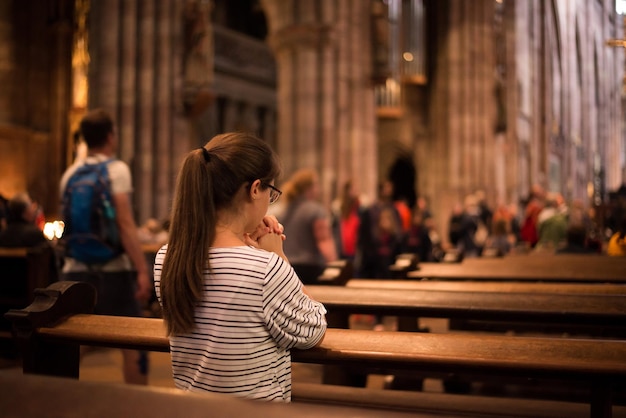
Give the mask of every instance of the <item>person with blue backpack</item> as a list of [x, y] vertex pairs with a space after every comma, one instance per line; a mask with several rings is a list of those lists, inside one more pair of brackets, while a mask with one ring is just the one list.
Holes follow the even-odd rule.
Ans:
[[[152, 284], [147, 263], [140, 244], [131, 204], [132, 178], [128, 165], [115, 157], [118, 145], [112, 117], [104, 109], [96, 109], [87, 113], [80, 122], [80, 132], [88, 148], [87, 158], [78, 160], [66, 170], [61, 179], [60, 185], [62, 212], [65, 228], [61, 242], [65, 250], [62, 276], [63, 280], [84, 281], [93, 284], [97, 291], [96, 315], [141, 316], [141, 304], [147, 302], [152, 294]], [[131, 350], [122, 350], [124, 380], [128, 383], [147, 384], [148, 362], [147, 353]]]

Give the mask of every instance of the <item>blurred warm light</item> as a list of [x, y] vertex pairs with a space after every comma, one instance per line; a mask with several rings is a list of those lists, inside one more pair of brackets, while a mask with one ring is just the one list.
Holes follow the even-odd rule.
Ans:
[[64, 229], [64, 221], [55, 221], [53, 222], [47, 222], [44, 226], [43, 233], [48, 240], [60, 239], [63, 233]]
[[404, 60], [408, 62], [412, 62], [414, 58], [413, 54], [410, 52], [404, 52], [403, 55]]

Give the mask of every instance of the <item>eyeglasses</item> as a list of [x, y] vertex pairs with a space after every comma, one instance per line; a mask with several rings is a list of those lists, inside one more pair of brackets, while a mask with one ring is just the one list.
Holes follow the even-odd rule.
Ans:
[[269, 203], [272, 204], [276, 202], [280, 197], [282, 195], [282, 191], [270, 184], [266, 183], [261, 183], [265, 186], [270, 188], [270, 199]]

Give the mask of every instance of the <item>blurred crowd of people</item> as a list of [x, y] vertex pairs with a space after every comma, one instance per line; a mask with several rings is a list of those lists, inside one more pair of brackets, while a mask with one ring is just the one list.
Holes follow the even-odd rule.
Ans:
[[[350, 181], [343, 184], [336, 198], [328, 208], [321, 203], [318, 174], [312, 168], [296, 171], [282, 186], [285, 198], [269, 209], [284, 226], [289, 240], [285, 248], [288, 258], [304, 282], [312, 282], [320, 275], [327, 263], [339, 259], [347, 259], [354, 262], [358, 277], [382, 278], [391, 277], [390, 267], [400, 254], [414, 253], [420, 261], [435, 262], [441, 261], [445, 253], [456, 252], [460, 257], [499, 256], [514, 252], [593, 253], [613, 255], [626, 255], [626, 216], [622, 213], [612, 214], [600, 225], [594, 208], [585, 208], [581, 201], [566, 202], [560, 193], [548, 192], [536, 185], [532, 187], [525, 201], [518, 203], [500, 203], [492, 206], [488, 203], [484, 192], [479, 190], [467, 196], [451, 208], [445, 237], [435, 223], [427, 198], [419, 195], [414, 202], [394, 198], [394, 185], [390, 180], [380, 183], [377, 198], [365, 205]], [[45, 220], [42, 208], [25, 193], [18, 193], [11, 199], [0, 198], [0, 246], [30, 246], [47, 242], [43, 232]], [[139, 241], [146, 246], [159, 246], [167, 242], [169, 221], [150, 218], [138, 227]]]
[[[317, 244], [308, 246], [306, 264], [317, 266], [309, 276], [304, 272], [305, 280], [313, 280], [325, 263], [338, 259], [348, 259], [354, 262], [357, 277], [382, 278], [392, 277], [390, 267], [399, 255], [409, 253], [417, 255], [420, 261], [433, 262], [442, 261], [446, 253], [455, 253], [460, 257], [501, 256], [514, 252], [523, 253], [531, 252], [626, 255], [626, 216], [618, 215], [608, 228], [606, 223], [600, 224], [594, 207], [586, 209], [582, 201], [567, 202], [560, 193], [546, 192], [541, 186], [533, 186], [526, 199], [520, 202], [490, 205], [484, 192], [479, 190], [469, 195], [450, 209], [446, 228], [437, 227], [426, 196], [417, 196], [414, 202], [394, 198], [394, 185], [390, 180], [380, 183], [377, 196], [371, 203], [364, 204], [350, 181], [342, 185], [336, 198], [327, 208], [318, 201], [319, 187], [316, 172], [306, 169], [298, 172], [284, 184], [287, 197], [273, 212], [284, 225], [287, 238], [286, 251], [291, 247], [303, 250], [304, 242]], [[293, 259], [296, 265], [303, 259], [301, 254]], [[335, 251], [330, 248], [329, 234], [333, 239]], [[303, 201], [307, 201], [308, 210], [303, 209]], [[294, 188], [300, 191], [294, 194]]]
[[42, 207], [35, 201], [33, 201], [28, 193], [24, 192], [15, 194], [10, 200], [0, 196], [0, 247], [33, 247], [39, 245], [49, 243], [43, 232], [45, 222], [45, 218]]

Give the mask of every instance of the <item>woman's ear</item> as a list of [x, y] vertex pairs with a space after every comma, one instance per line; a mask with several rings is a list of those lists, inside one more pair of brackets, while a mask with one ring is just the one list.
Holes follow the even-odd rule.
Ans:
[[258, 179], [251, 183], [249, 194], [251, 199], [251, 200], [255, 200], [259, 198], [260, 197], [261, 189], [261, 181]]

